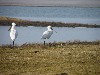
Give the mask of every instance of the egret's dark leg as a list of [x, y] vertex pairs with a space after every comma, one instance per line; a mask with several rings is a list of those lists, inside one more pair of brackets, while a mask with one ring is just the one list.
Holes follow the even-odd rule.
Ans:
[[13, 42], [13, 48], [14, 46], [14, 40]]
[[44, 44], [45, 46], [45, 42], [44, 40]]

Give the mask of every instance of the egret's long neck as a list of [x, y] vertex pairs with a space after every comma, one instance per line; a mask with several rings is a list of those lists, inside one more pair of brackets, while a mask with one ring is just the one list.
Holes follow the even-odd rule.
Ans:
[[15, 27], [16, 26], [12, 25], [11, 30], [15, 29]]

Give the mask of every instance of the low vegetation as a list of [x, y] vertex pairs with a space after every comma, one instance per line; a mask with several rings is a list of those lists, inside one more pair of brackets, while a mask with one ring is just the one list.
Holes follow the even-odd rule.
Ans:
[[42, 44], [24, 44], [21, 46], [16, 46], [13, 48], [9, 45], [4, 46], [0, 46], [0, 75], [100, 75], [100, 42], [77, 42], [78, 41], [71, 43], [72, 42], [64, 43], [50, 43], [45, 45], [45, 46]]
[[72, 23], [68, 23], [56, 22], [45, 22], [35, 21], [31, 21], [19, 19], [6, 17], [0, 17], [0, 26], [11, 26], [11, 23], [14, 22], [19, 26], [42, 26], [42, 27], [50, 25], [54, 27], [74, 27], [72, 28], [77, 27], [81, 27], [94, 28], [100, 28], [100, 25], [95, 25], [97, 24], [92, 25], [86, 24]]

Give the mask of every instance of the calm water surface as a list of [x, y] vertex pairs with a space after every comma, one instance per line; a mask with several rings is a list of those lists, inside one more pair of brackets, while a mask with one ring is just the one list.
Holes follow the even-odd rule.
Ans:
[[[46, 40], [46, 42], [55, 42], [53, 41], [59, 42], [74, 41], [74, 40], [87, 41], [93, 41], [100, 40], [100, 28], [78, 28], [80, 27], [75, 28], [59, 27], [53, 27], [54, 30], [58, 32], [56, 34], [55, 31], [49, 40]], [[16, 28], [18, 32], [18, 36], [15, 43], [18, 45], [21, 45], [25, 43], [41, 43], [44, 41], [42, 40], [41, 39], [42, 33], [46, 30], [48, 29], [45, 27], [36, 27], [30, 26], [28, 27], [16, 27]], [[0, 26], [0, 45], [7, 44], [12, 44], [12, 41], [11, 41], [8, 29], [9, 29], [9, 26]]]
[[48, 21], [61, 22], [76, 23], [83, 23], [87, 24], [85, 23], [92, 24], [99, 24], [100, 26], [100, 8], [84, 8], [68, 7], [31, 7], [15, 6], [0, 6], [0, 16], [4, 16], [18, 18], [29, 20], [36, 21]]

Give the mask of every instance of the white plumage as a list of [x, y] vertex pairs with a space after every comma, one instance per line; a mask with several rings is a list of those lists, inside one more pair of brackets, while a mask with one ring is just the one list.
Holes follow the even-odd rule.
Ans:
[[42, 36], [42, 39], [49, 39], [53, 33], [53, 30], [51, 26], [48, 26], [47, 29], [49, 29], [45, 31]]
[[13, 21], [12, 25], [9, 30], [10, 30], [10, 37], [13, 42], [13, 46], [14, 46], [14, 42], [16, 39], [18, 35], [17, 30], [15, 28], [16, 25]]
[[[43, 34], [41, 38], [44, 39], [49, 39], [53, 33], [53, 30], [51, 26], [49, 26], [47, 27], [48, 31], [47, 29]], [[44, 40], [44, 44], [45, 46], [45, 42]]]

